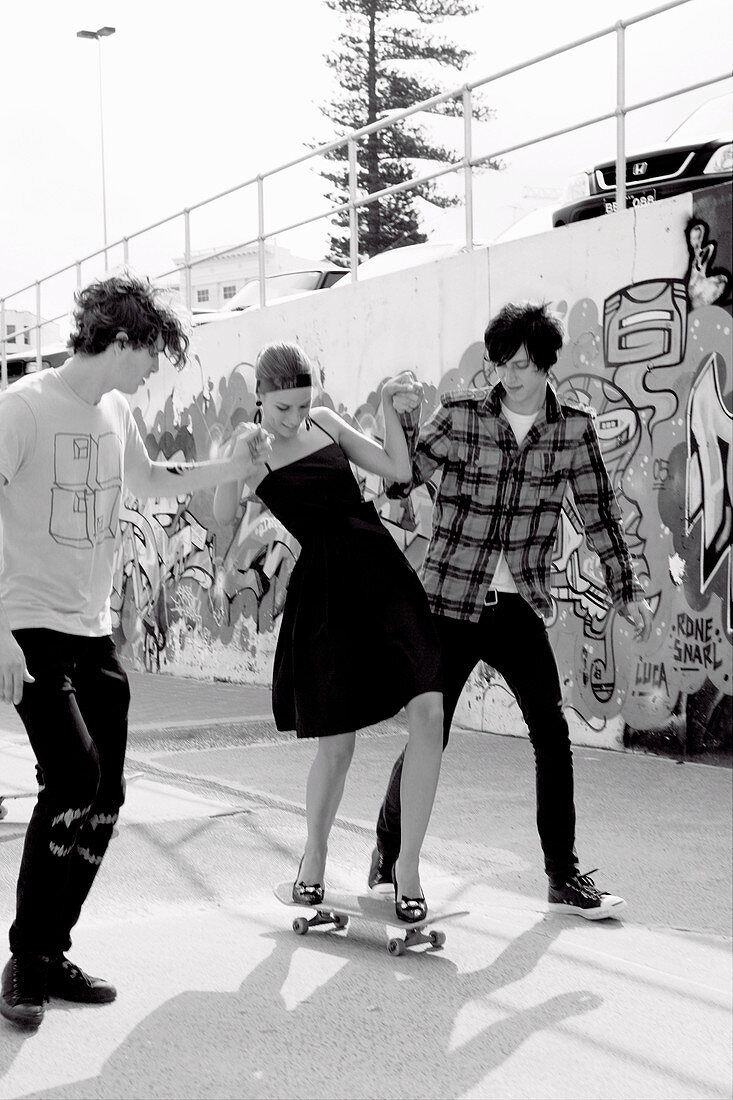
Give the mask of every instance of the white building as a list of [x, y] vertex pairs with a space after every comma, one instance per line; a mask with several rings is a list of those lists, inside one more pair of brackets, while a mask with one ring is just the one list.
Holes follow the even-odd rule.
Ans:
[[[0, 332], [0, 340], [5, 340], [7, 352], [18, 351], [30, 347], [35, 348], [37, 344], [36, 315], [30, 311], [14, 310], [6, 308], [4, 312], [4, 321], [3, 328]], [[40, 332], [40, 341], [42, 346], [58, 343], [61, 339], [61, 333], [58, 325], [53, 322], [46, 322], [42, 321], [42, 326]]]
[[[224, 305], [248, 282], [258, 277], [258, 247], [256, 243], [218, 256], [212, 256], [218, 249], [209, 249], [191, 253], [191, 258], [194, 263], [191, 269], [192, 308], [201, 307], [209, 309], [217, 309]], [[313, 259], [294, 255], [290, 250], [281, 247], [269, 240], [265, 244], [265, 276], [312, 267]], [[183, 294], [184, 279], [182, 272], [178, 289]], [[174, 259], [175, 265], [182, 265], [185, 259], [179, 256]]]

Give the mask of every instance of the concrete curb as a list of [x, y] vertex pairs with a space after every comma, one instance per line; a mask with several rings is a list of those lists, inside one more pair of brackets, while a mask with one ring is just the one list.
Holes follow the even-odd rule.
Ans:
[[[177, 722], [160, 725], [156, 723], [135, 723], [130, 725], [127, 744], [132, 748], [149, 752], [165, 751], [168, 747], [182, 752], [185, 748], [200, 749], [261, 743], [281, 743], [298, 740], [295, 733], [278, 731], [271, 715], [257, 715], [209, 720], [197, 720]], [[368, 736], [407, 735], [406, 725], [398, 717], [368, 727]]]

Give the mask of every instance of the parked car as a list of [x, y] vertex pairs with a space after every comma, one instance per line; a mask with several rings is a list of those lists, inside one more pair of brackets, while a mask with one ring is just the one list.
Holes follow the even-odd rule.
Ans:
[[[357, 281], [360, 282], [366, 279], [414, 267], [468, 251], [465, 240], [451, 240], [447, 241], [429, 241], [422, 243], [391, 248], [366, 259], [358, 265]], [[485, 246], [487, 242], [474, 242], [474, 250]], [[350, 271], [343, 280], [344, 284], [351, 282]]]
[[493, 239], [492, 244], [500, 243], [552, 231], [552, 218], [553, 212], [551, 206], [546, 206], [527, 213], [501, 232]]
[[[6, 357], [8, 382], [13, 382], [27, 374], [33, 373], [38, 370], [36, 349], [32, 347], [25, 347], [21, 349], [8, 350]], [[42, 346], [41, 351], [42, 369], [54, 368], [60, 366], [72, 354], [66, 343], [58, 343]]]
[[[266, 305], [276, 300], [296, 296], [331, 287], [347, 274], [347, 269], [331, 264], [321, 264], [308, 269], [281, 273], [266, 277]], [[206, 323], [240, 311], [260, 306], [260, 279], [253, 279], [245, 284], [236, 294], [217, 310], [193, 310], [195, 324]]]
[[[647, 205], [667, 197], [733, 180], [733, 92], [707, 101], [691, 113], [660, 147], [628, 156], [626, 161], [627, 207]], [[552, 221], [555, 227], [616, 212], [616, 163], [612, 160], [598, 165], [589, 172], [581, 172], [570, 180], [566, 189], [567, 204], [554, 212]]]

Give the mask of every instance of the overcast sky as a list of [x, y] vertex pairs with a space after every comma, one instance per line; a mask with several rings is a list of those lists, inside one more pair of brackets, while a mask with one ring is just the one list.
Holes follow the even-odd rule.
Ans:
[[[306, 142], [332, 137], [318, 106], [333, 88], [323, 56], [338, 32], [339, 18], [320, 0], [109, 0], [2, 0], [0, 7], [0, 106], [4, 151], [0, 191], [0, 295], [5, 295], [102, 245], [97, 43], [76, 38], [76, 30], [112, 25], [117, 33], [102, 43], [109, 240], [129, 233], [302, 153]], [[489, 150], [612, 108], [615, 91], [614, 43], [610, 40], [488, 87], [485, 101], [498, 109], [496, 121], [477, 128], [476, 147]], [[476, 16], [444, 23], [445, 33], [476, 51], [467, 77], [485, 75], [654, 7], [653, 0], [510, 0], [483, 0]], [[729, 70], [733, 17], [728, 0], [692, 0], [683, 7], [629, 30], [628, 97], [630, 101]], [[510, 159], [506, 174], [485, 173], [479, 184], [477, 236], [490, 237], [522, 212], [535, 190], [559, 188], [568, 174], [615, 152], [614, 124], [610, 122]], [[255, 234], [254, 206], [241, 196], [194, 220], [193, 248], [235, 243]], [[293, 222], [319, 210], [320, 179], [311, 169], [278, 180], [268, 193], [268, 227]], [[697, 104], [729, 88], [731, 82], [637, 114], [628, 121], [632, 146], [658, 141]], [[131, 250], [132, 263], [154, 275], [184, 249], [181, 219]], [[301, 255], [323, 256], [326, 239], [323, 225], [279, 237], [277, 242]], [[428, 213], [426, 227], [434, 237], [453, 237], [461, 232], [462, 212]], [[461, 123], [446, 123], [440, 137], [461, 136]], [[49, 301], [62, 290], [59, 279], [48, 292]], [[449, 77], [446, 86], [459, 85], [461, 77]]]

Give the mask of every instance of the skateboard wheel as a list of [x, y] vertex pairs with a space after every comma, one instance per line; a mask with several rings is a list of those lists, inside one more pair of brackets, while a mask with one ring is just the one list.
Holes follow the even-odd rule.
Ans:
[[294, 932], [299, 935], [305, 935], [309, 929], [309, 925], [307, 919], [303, 917], [300, 917], [293, 920], [292, 927]]
[[7, 806], [0, 800], [0, 820], [4, 819], [7, 815], [8, 811]]
[[431, 945], [436, 948], [442, 947], [444, 945], [446, 937], [442, 931], [430, 931], [428, 934], [428, 938]]
[[337, 914], [333, 914], [333, 924], [336, 929], [343, 929], [347, 927], [349, 922], [349, 918], [347, 915]]
[[405, 953], [405, 946], [404, 941], [394, 938], [388, 942], [388, 951], [391, 955], [400, 956]]

